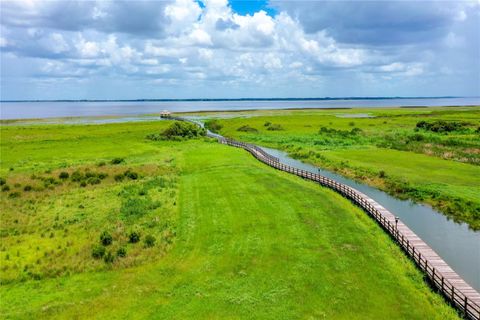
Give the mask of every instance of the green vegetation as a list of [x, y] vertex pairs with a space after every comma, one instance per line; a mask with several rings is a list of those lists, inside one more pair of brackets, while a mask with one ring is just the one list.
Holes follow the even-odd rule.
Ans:
[[258, 133], [258, 130], [254, 128], [249, 126], [250, 125], [244, 125], [240, 127], [236, 130], [240, 132], [245, 132]]
[[213, 119], [205, 122], [205, 127], [211, 131], [214, 132], [219, 132], [223, 127], [217, 119]]
[[[300, 110], [283, 110], [250, 112], [248, 117], [229, 118], [218, 120], [223, 128], [220, 133], [224, 135], [246, 141], [287, 151], [291, 156], [337, 172], [349, 177], [377, 187], [401, 198], [407, 198], [430, 204], [457, 221], [467, 222], [472, 229], [480, 230], [480, 138], [478, 128], [480, 121], [480, 107], [443, 107], [445, 108], [406, 109]], [[269, 130], [273, 123], [278, 124], [283, 130]], [[235, 128], [249, 128], [242, 130]]]
[[166, 129], [162, 132], [158, 134], [151, 134], [147, 135], [147, 139], [155, 141], [162, 140], [173, 140], [190, 139], [199, 137], [207, 135], [205, 129], [201, 128], [195, 124], [188, 122], [181, 121], [177, 121], [172, 124]]
[[[105, 318], [171, 318], [182, 319], [241, 318], [274, 319], [310, 318], [454, 319], [458, 316], [424, 281], [422, 275], [383, 231], [362, 211], [336, 193], [312, 183], [267, 167], [242, 150], [218, 144], [215, 140], [201, 139], [178, 141], [145, 139], [146, 135], [164, 130], [169, 122], [63, 126], [1, 126], [1, 175], [19, 198], [1, 197], [0, 314], [2, 318]], [[98, 184], [79, 185], [101, 174], [107, 174]], [[125, 171], [138, 173], [136, 179], [126, 178]], [[124, 159], [120, 164], [110, 163], [115, 157]], [[69, 178], [59, 179], [61, 172], [69, 172]], [[28, 183], [34, 188], [24, 193], [23, 188]]]
[[454, 131], [458, 131], [462, 130], [467, 132], [475, 130], [472, 128], [467, 128], [473, 124], [466, 122], [449, 121], [437, 120], [432, 122], [428, 122], [423, 120], [417, 123], [416, 128], [439, 133], [445, 133]]

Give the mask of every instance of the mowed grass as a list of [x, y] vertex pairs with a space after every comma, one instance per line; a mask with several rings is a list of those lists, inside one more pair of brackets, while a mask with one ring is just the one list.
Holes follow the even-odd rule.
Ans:
[[[224, 135], [266, 146], [277, 148], [286, 151], [293, 157], [343, 174], [347, 176], [380, 188], [402, 198], [408, 198], [433, 205], [448, 216], [458, 221], [468, 223], [471, 228], [480, 230], [480, 130], [480, 107], [463, 107], [445, 108], [393, 109], [311, 110], [286, 110], [253, 112], [234, 118], [219, 119], [218, 123], [222, 126], [220, 133]], [[416, 124], [421, 121], [454, 121], [467, 123], [466, 129], [445, 134], [415, 130]]]
[[[211, 141], [195, 140], [180, 142], [151, 142], [144, 139], [145, 134], [160, 129], [162, 124], [129, 124], [125, 125], [109, 125], [107, 129], [88, 126], [78, 126], [68, 129], [85, 135], [74, 157], [61, 151], [63, 147], [69, 149], [75, 135], [68, 139], [57, 126], [51, 128], [64, 138], [56, 142], [55, 161], [47, 156], [22, 162], [22, 150], [33, 150], [36, 146], [25, 144], [15, 155], [7, 157], [7, 164], [16, 166], [15, 172], [8, 171], [8, 180], [41, 169], [55, 170], [55, 166], [94, 164], [114, 156], [125, 158], [125, 165], [130, 167], [158, 165], [162, 169], [145, 174], [138, 181], [106, 182], [83, 189], [67, 183], [52, 191], [37, 191], [38, 197], [54, 201], [46, 205], [36, 202], [42, 218], [67, 208], [65, 202], [53, 200], [59, 196], [81, 197], [88, 192], [90, 201], [87, 216], [103, 229], [116, 223], [116, 205], [105, 203], [115, 198], [116, 190], [133, 185], [143, 185], [157, 176], [164, 177], [166, 172], [177, 182], [172, 188], [180, 193], [173, 197], [158, 195], [159, 199], [178, 201], [170, 210], [175, 236], [172, 246], [157, 256], [140, 252], [156, 252], [157, 247], [138, 251], [146, 257], [134, 265], [123, 265], [116, 260], [112, 265], [86, 270], [73, 270], [69, 273], [37, 280], [24, 279], [0, 285], [0, 313], [2, 318], [19, 319], [29, 318], [166, 319], [296, 319], [300, 318], [353, 319], [456, 319], [456, 312], [426, 285], [422, 275], [386, 234], [365, 213], [337, 194], [315, 184], [275, 170], [260, 163], [243, 150], [220, 145]], [[35, 225], [35, 212], [28, 221], [22, 221], [29, 229], [28, 235], [9, 234], [6, 238], [14, 244], [16, 240], [33, 241], [46, 225]], [[110, 132], [100, 139], [106, 146], [109, 135], [116, 143], [109, 152], [99, 150], [98, 157], [88, 152], [88, 146], [96, 141], [96, 130]], [[79, 239], [96, 228], [85, 223], [81, 228], [69, 230]], [[20, 213], [2, 210], [2, 221]], [[147, 214], [164, 221], [160, 211]], [[37, 139], [30, 137], [31, 145], [42, 141], [44, 134]], [[14, 144], [2, 137], [2, 146]], [[2, 207], [9, 199], [2, 196]], [[17, 136], [11, 127], [11, 137]], [[132, 143], [138, 148], [129, 149]], [[104, 216], [112, 219], [98, 219]]]

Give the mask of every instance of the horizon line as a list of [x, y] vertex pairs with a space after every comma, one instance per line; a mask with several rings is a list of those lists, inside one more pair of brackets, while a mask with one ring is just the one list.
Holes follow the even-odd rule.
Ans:
[[480, 96], [357, 96], [335, 97], [330, 97], [310, 97], [296, 98], [292, 97], [280, 98], [256, 98], [252, 97], [248, 98], [177, 98], [179, 99], [171, 98], [154, 98], [150, 99], [146, 98], [128, 99], [14, 99], [0, 100], [0, 103], [7, 102], [160, 102], [193, 101], [269, 101], [297, 101], [334, 100], [377, 100], [400, 99], [429, 99], [462, 98], [480, 98]]

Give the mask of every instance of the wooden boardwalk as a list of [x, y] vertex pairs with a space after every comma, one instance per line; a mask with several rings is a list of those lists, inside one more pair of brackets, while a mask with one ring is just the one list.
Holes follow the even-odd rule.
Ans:
[[338, 192], [358, 205], [374, 218], [399, 244], [402, 248], [414, 261], [417, 265], [426, 275], [434, 286], [458, 309], [468, 318], [476, 320], [480, 319], [480, 294], [461, 278], [443, 259], [409, 228], [391, 213], [371, 198], [355, 189], [326, 177], [280, 163], [278, 158], [273, 157], [255, 145], [240, 142], [215, 135], [209, 134], [210, 136], [218, 139], [220, 143], [242, 148], [248, 151], [257, 159], [277, 169], [294, 174], [300, 177], [317, 182]]

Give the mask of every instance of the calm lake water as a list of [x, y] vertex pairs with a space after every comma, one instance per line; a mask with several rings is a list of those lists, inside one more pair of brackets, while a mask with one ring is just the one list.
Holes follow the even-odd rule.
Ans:
[[472, 98], [436, 98], [414, 99], [376, 99], [354, 100], [310, 100], [306, 101], [294, 100], [286, 100], [232, 101], [167, 101], [145, 102], [136, 101], [130, 102], [116, 102], [112, 101], [106, 102], [0, 102], [0, 119], [22, 119], [64, 117], [93, 116], [133, 115], [155, 113], [166, 109], [173, 112], [204, 111], [221, 111], [255, 109], [276, 109], [299, 108], [351, 108], [374, 107], [421, 106], [455, 106], [480, 105], [480, 97]]
[[284, 152], [274, 149], [262, 147], [265, 151], [274, 156], [279, 158], [282, 163], [325, 176], [352, 187], [369, 196], [395, 215], [430, 246], [434, 250], [467, 282], [478, 291], [480, 291], [480, 232], [475, 232], [469, 229], [467, 225], [463, 223], [460, 224], [448, 219], [443, 215], [430, 207], [425, 205], [417, 204], [408, 200], [400, 200], [391, 196], [384, 192], [377, 189], [344, 177], [326, 170], [320, 169], [316, 167], [291, 158]]

